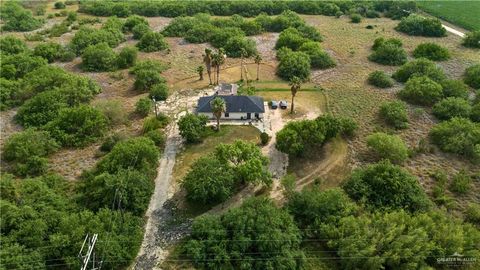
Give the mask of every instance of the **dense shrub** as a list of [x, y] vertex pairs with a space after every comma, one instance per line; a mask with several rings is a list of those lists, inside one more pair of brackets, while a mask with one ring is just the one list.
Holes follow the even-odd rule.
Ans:
[[158, 73], [162, 72], [168, 68], [168, 66], [162, 62], [154, 60], [146, 60], [142, 61], [137, 61], [134, 66], [130, 68], [129, 72], [134, 75], [138, 75], [140, 72], [149, 70], [154, 71]]
[[245, 36], [245, 33], [240, 28], [234, 27], [227, 27], [223, 28], [217, 28], [212, 34], [209, 40], [209, 41], [212, 45], [213, 46], [217, 48], [224, 48], [229, 40], [232, 38], [241, 38]]
[[408, 158], [409, 152], [408, 148], [400, 137], [396, 135], [391, 135], [381, 132], [371, 134], [367, 138], [367, 145], [371, 152], [379, 159], [386, 159], [394, 163], [402, 163]]
[[419, 45], [418, 45], [413, 52], [413, 56], [416, 58], [426, 58], [433, 61], [441, 61], [446, 60], [450, 58], [450, 54], [447, 48], [441, 46], [435, 43], [423, 43]]
[[263, 131], [260, 135], [260, 140], [262, 145], [267, 145], [270, 139], [270, 135], [269, 137], [268, 133], [264, 132]]
[[0, 78], [0, 111], [6, 110], [7, 109], [17, 104], [16, 98], [19, 86], [18, 81], [13, 80], [9, 80], [2, 78]]
[[[191, 237], [181, 246], [185, 256], [192, 260], [194, 266], [199, 269], [221, 269], [228, 264], [232, 269], [283, 269], [286, 265], [290, 269], [303, 269], [305, 254], [300, 250], [301, 235], [292, 218], [285, 210], [276, 207], [273, 202], [266, 198], [260, 197], [247, 200], [239, 207], [231, 210], [219, 216], [215, 215], [205, 215], [193, 221]], [[275, 244], [271, 245], [264, 245], [266, 239]], [[249, 253], [248, 258], [243, 255], [246, 251], [254, 251]], [[238, 245], [232, 243], [243, 243]]]
[[309, 56], [305, 53], [301, 52], [289, 52], [284, 55], [281, 59], [277, 69], [277, 75], [286, 80], [290, 80], [295, 76], [299, 78], [304, 81], [309, 79], [310, 75], [310, 60]]
[[104, 152], [110, 152], [117, 143], [125, 139], [124, 135], [117, 133], [114, 134], [105, 138], [99, 149]]
[[480, 103], [476, 103], [478, 104], [473, 105], [471, 110], [470, 119], [475, 122], [480, 123]]
[[356, 14], [351, 14], [350, 17], [352, 23], [360, 23], [362, 19], [362, 16], [359, 14], [354, 13]]
[[480, 31], [475, 31], [467, 33], [463, 40], [462, 45], [466, 47], [476, 48], [480, 48]]
[[143, 17], [137, 15], [133, 15], [128, 17], [123, 24], [122, 29], [125, 32], [132, 32], [134, 27], [135, 27], [138, 25], [144, 25], [148, 27], [149, 25], [147, 20]]
[[182, 37], [186, 36], [186, 33], [191, 29], [198, 23], [196, 19], [192, 17], [186, 17], [180, 16], [182, 17], [177, 17], [172, 20], [162, 31], [162, 34], [168, 37]]
[[135, 107], [135, 112], [144, 117], [148, 115], [151, 112], [153, 104], [152, 100], [149, 98], [145, 97], [138, 100]]
[[29, 49], [24, 41], [11, 35], [6, 35], [8, 36], [0, 37], [0, 52], [5, 55], [16, 54], [28, 52]]
[[103, 158], [97, 165], [97, 170], [100, 172], [105, 172], [113, 174], [121, 170], [137, 170], [147, 175], [152, 176], [155, 172], [155, 170], [159, 156], [158, 150], [153, 141], [144, 137], [136, 137], [119, 142], [113, 147], [112, 151]]
[[149, 26], [145, 24], [139, 24], [135, 26], [134, 26], [132, 30], [133, 35], [133, 39], [138, 40], [140, 40], [143, 36], [145, 34], [149, 32], [151, 32], [151, 30]]
[[128, 118], [127, 112], [124, 107], [123, 103], [118, 100], [112, 99], [106, 99], [104, 100], [100, 100], [95, 102], [94, 104], [94, 108], [101, 112], [107, 119], [110, 126], [114, 125], [118, 125], [126, 122]]
[[389, 44], [394, 45], [398, 47], [402, 47], [403, 45], [402, 41], [401, 40], [396, 38], [392, 38], [386, 39], [382, 37], [381, 37], [374, 39], [374, 43], [372, 46], [372, 50], [376, 50], [380, 47]]
[[41, 27], [42, 21], [38, 20], [33, 16], [31, 11], [23, 8], [19, 3], [13, 1], [9, 1], [2, 5], [0, 10], [2, 21], [3, 21], [2, 30], [7, 31], [21, 31], [19, 32], [31, 31]]
[[252, 40], [244, 37], [236, 36], [228, 39], [226, 43], [224, 48], [227, 55], [227, 56], [232, 57], [241, 57], [242, 51], [242, 49], [245, 53], [244, 57], [251, 57], [257, 54], [256, 45], [256, 43]]
[[94, 141], [103, 135], [107, 128], [107, 119], [101, 112], [89, 106], [82, 105], [74, 108], [67, 108], [60, 110], [57, 117], [46, 125], [46, 130], [50, 131], [53, 137], [64, 146], [84, 146], [89, 143]]
[[181, 136], [185, 139], [187, 143], [194, 143], [201, 142], [206, 130], [205, 130], [208, 118], [206, 116], [193, 114], [188, 113], [180, 118], [178, 122], [179, 131]]
[[413, 77], [409, 79], [402, 90], [398, 93], [401, 98], [411, 103], [421, 105], [432, 105], [442, 99], [443, 94], [441, 85], [432, 80], [426, 76], [421, 76], [417, 77]]
[[407, 60], [407, 55], [404, 49], [396, 44], [390, 42], [386, 42], [376, 47], [372, 54], [368, 58], [369, 60], [375, 62], [385, 65], [391, 65], [395, 66], [404, 64]]
[[71, 41], [69, 45], [71, 49], [77, 53], [77, 55], [81, 55], [83, 51], [90, 45], [94, 45], [105, 42], [111, 47], [115, 47], [122, 41], [118, 39], [113, 32], [102, 29], [96, 29], [88, 27], [81, 27], [75, 34]]
[[321, 34], [317, 29], [316, 27], [304, 24], [301, 25], [296, 27], [296, 28], [304, 38], [314, 41], [320, 42], [324, 39], [323, 38]]
[[352, 199], [366, 203], [372, 209], [404, 209], [410, 211], [421, 211], [426, 210], [429, 206], [428, 198], [424, 192], [418, 181], [415, 177], [399, 166], [393, 165], [387, 161], [374, 164], [355, 170], [345, 183], [343, 187], [346, 192]]
[[160, 33], [152, 32], [146, 32], [140, 39], [136, 46], [138, 47], [140, 51], [145, 52], [151, 52], [160, 51], [168, 48], [168, 44], [166, 42], [164, 38]]
[[478, 160], [480, 157], [480, 124], [471, 122], [470, 120], [462, 118], [454, 118], [443, 122], [433, 127], [430, 133], [433, 143], [439, 146], [441, 150], [465, 156], [474, 160]]
[[407, 106], [404, 102], [400, 101], [394, 101], [390, 102], [384, 103], [380, 106], [380, 115], [383, 120], [388, 124], [392, 126], [397, 129], [403, 129], [408, 127], [408, 117]]
[[466, 172], [462, 170], [453, 177], [449, 188], [450, 188], [451, 191], [462, 194], [465, 194], [469, 192], [471, 188], [472, 180], [471, 176]]
[[304, 43], [299, 47], [299, 51], [304, 52], [310, 57], [310, 63], [312, 68], [326, 69], [329, 68], [336, 66], [336, 65], [335, 61], [331, 58], [329, 54], [323, 50], [318, 42], [309, 41]]
[[276, 50], [277, 49], [284, 47], [291, 48], [289, 49], [295, 50], [299, 49], [300, 46], [308, 40], [302, 36], [300, 32], [295, 28], [287, 28], [281, 32], [275, 46]]
[[160, 83], [153, 85], [153, 86], [150, 90], [149, 96], [151, 99], [155, 99], [157, 101], [165, 101], [168, 97], [169, 92], [166, 83]]
[[66, 7], [65, 3], [63, 2], [58, 1], [57, 3], [56, 1], [54, 5], [55, 9], [65, 9]]
[[436, 18], [427, 18], [414, 14], [402, 19], [400, 23], [394, 28], [398, 31], [403, 32], [410, 35], [416, 36], [439, 37], [446, 36], [446, 31], [443, 27], [440, 21]]
[[43, 66], [47, 65], [48, 61], [41, 57], [37, 56], [33, 56], [27, 53], [19, 53], [21, 54], [2, 56], [0, 63], [0, 69], [1, 71], [0, 76], [6, 79], [16, 79], [23, 78], [26, 74], [39, 68]]
[[124, 47], [119, 53], [117, 56], [116, 61], [116, 67], [122, 69], [130, 67], [135, 65], [137, 58], [138, 51], [136, 47]]
[[82, 55], [82, 69], [89, 71], [111, 71], [116, 69], [117, 65], [117, 56], [115, 52], [109, 47], [107, 43], [99, 43], [99, 44], [88, 46], [84, 51]]
[[468, 85], [476, 89], [480, 89], [480, 64], [475, 65], [471, 66], [465, 70], [464, 78], [464, 82]]
[[214, 26], [208, 23], [197, 23], [192, 28], [188, 30], [185, 36], [185, 40], [191, 43], [201, 43], [208, 42], [215, 31], [216, 29]]
[[47, 91], [38, 94], [34, 97], [26, 101], [19, 109], [15, 118], [17, 122], [21, 124], [26, 127], [39, 126], [45, 125], [50, 121], [56, 118], [60, 109], [64, 108], [68, 106], [62, 94], [58, 91]]
[[469, 94], [469, 89], [467, 85], [460, 80], [452, 80], [448, 79], [447, 80], [443, 80], [440, 84], [442, 85], [443, 91], [443, 96], [446, 97], [456, 97], [460, 98], [467, 99]]
[[393, 86], [394, 82], [391, 77], [386, 74], [385, 72], [381, 71], [375, 71], [371, 73], [370, 73], [368, 77], [368, 82], [372, 85], [382, 88], [386, 88], [391, 87]]
[[32, 176], [41, 174], [45, 172], [47, 161], [45, 157], [57, 150], [59, 146], [51, 137], [49, 133], [44, 131], [38, 131], [31, 129], [27, 129], [27, 130], [14, 134], [7, 140], [3, 149], [3, 156], [6, 161], [14, 162], [14, 169], [16, 173], [23, 176], [28, 175]]
[[36, 56], [39, 56], [43, 58], [47, 59], [48, 62], [51, 63], [61, 58], [65, 52], [65, 50], [60, 44], [52, 42], [48, 42], [44, 43], [41, 43], [34, 48], [34, 52], [32, 53]]
[[409, 62], [400, 67], [392, 76], [396, 80], [400, 82], [405, 82], [413, 76], [426, 76], [435, 81], [440, 82], [446, 78], [446, 77], [442, 69], [436, 65], [433, 61], [426, 59], [421, 58]]
[[148, 132], [145, 134], [143, 135], [153, 141], [154, 143], [157, 147], [163, 147], [165, 144], [166, 138], [162, 130], [158, 129], [157, 130], [153, 130]]
[[467, 100], [460, 98], [453, 97], [449, 97], [440, 101], [433, 106], [432, 112], [438, 119], [443, 120], [448, 120], [454, 117], [460, 117], [469, 118], [471, 111], [471, 106]]
[[465, 219], [469, 222], [479, 225], [480, 223], [480, 204], [476, 203], [470, 203], [467, 208], [465, 215]]
[[243, 32], [244, 31], [247, 36], [250, 36], [260, 34], [265, 31], [264, 30], [263, 28], [258, 22], [254, 21], [244, 21], [240, 26]]
[[140, 70], [134, 75], [136, 75], [136, 79], [134, 83], [134, 86], [135, 90], [147, 91], [151, 89], [154, 85], [165, 82], [165, 79], [161, 77], [157, 71], [153, 70]]

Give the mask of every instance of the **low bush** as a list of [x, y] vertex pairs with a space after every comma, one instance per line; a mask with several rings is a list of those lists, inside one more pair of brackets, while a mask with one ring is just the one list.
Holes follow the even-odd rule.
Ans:
[[480, 30], [476, 30], [478, 31], [475, 31], [467, 33], [463, 40], [462, 45], [466, 47], [475, 48], [480, 48]]
[[403, 45], [402, 41], [401, 40], [396, 38], [392, 38], [386, 39], [382, 37], [381, 37], [374, 39], [374, 43], [372, 46], [372, 50], [376, 50], [381, 46], [389, 44], [394, 45], [398, 47], [402, 47]]
[[216, 30], [216, 27], [208, 23], [196, 23], [192, 28], [187, 31], [185, 36], [185, 40], [191, 43], [204, 43], [209, 41]]
[[133, 47], [124, 47], [118, 54], [116, 60], [116, 66], [121, 69], [128, 68], [135, 65], [137, 58], [138, 52], [137, 48]]
[[441, 100], [443, 96], [442, 89], [441, 85], [426, 76], [420, 76], [418, 77], [413, 77], [409, 79], [402, 90], [398, 93], [401, 98], [411, 103], [421, 105], [425, 105], [430, 106]]
[[0, 62], [0, 68], [1, 70], [0, 77], [7, 79], [16, 79], [23, 78], [27, 74], [43, 66], [46, 66], [48, 62], [47, 60], [41, 57], [37, 56], [33, 56], [27, 53], [18, 53], [20, 54], [3, 56]]
[[96, 140], [103, 135], [107, 128], [108, 119], [98, 110], [86, 105], [82, 105], [74, 108], [65, 108], [60, 110], [57, 117], [46, 125], [44, 129], [48, 130], [53, 137], [64, 146], [76, 146], [74, 147], [84, 146]]
[[124, 123], [126, 123], [128, 119], [127, 116], [127, 112], [125, 109], [123, 103], [118, 100], [110, 99], [106, 99], [108, 100], [102, 100], [95, 102], [94, 107], [94, 108], [98, 110], [107, 118], [109, 126], [110, 125], [118, 125]]
[[64, 56], [65, 51], [63, 47], [60, 44], [52, 42], [48, 42], [44, 43], [41, 43], [35, 47], [33, 53], [35, 56], [39, 56], [44, 58], [50, 63], [54, 62], [54, 61], [58, 60]]
[[134, 75], [138, 75], [140, 72], [149, 70], [154, 71], [158, 73], [160, 73], [164, 71], [168, 68], [168, 66], [162, 62], [154, 60], [145, 60], [143, 61], [137, 61], [134, 66], [130, 68], [129, 72]]
[[454, 118], [440, 123], [433, 127], [429, 133], [433, 143], [439, 146], [442, 151], [453, 153], [464, 156], [473, 160], [480, 160], [480, 124], [476, 123], [464, 118]]
[[138, 26], [139, 25], [144, 25], [148, 27], [149, 25], [148, 21], [143, 17], [137, 15], [133, 15], [128, 17], [123, 24], [122, 29], [125, 32], [132, 32], [134, 27]]
[[132, 30], [133, 35], [133, 39], [138, 40], [140, 40], [143, 36], [145, 34], [152, 31], [148, 25], [144, 24], [139, 24], [135, 26], [134, 26]]
[[263, 131], [260, 135], [260, 140], [262, 145], [267, 145], [270, 139], [270, 135], [269, 137], [268, 133], [264, 132]]
[[224, 48], [229, 40], [234, 37], [238, 39], [239, 38], [245, 37], [245, 35], [244, 31], [237, 27], [227, 27], [223, 28], [217, 28], [212, 35], [209, 40], [210, 44], [215, 47], [218, 48]]
[[472, 181], [471, 176], [467, 174], [467, 172], [463, 170], [458, 173], [452, 178], [452, 181], [449, 187], [450, 190], [456, 193], [465, 194], [469, 192], [471, 187]]
[[0, 37], [0, 52], [5, 55], [24, 53], [28, 52], [29, 50], [25, 42], [22, 40], [18, 38], [11, 35], [7, 35], [7, 36]]
[[464, 99], [460, 98], [453, 97], [449, 97], [440, 101], [433, 106], [432, 112], [438, 119], [443, 120], [448, 120], [454, 117], [460, 117], [469, 118], [472, 108], [468, 101]]
[[4, 78], [0, 78], [0, 111], [2, 111], [12, 107], [17, 104], [16, 98], [19, 86], [18, 81], [12, 80], [8, 80]]
[[70, 43], [69, 46], [77, 55], [81, 55], [87, 47], [101, 43], [107, 43], [109, 47], [113, 48], [117, 46], [123, 39], [123, 34], [117, 29], [97, 29], [83, 26], [75, 34]]
[[464, 78], [464, 82], [468, 85], [476, 89], [480, 89], [480, 64], [475, 65], [471, 66], [465, 70]]
[[381, 64], [386, 65], [390, 65], [395, 66], [404, 64], [407, 60], [407, 55], [404, 49], [396, 44], [388, 42], [386, 42], [376, 47], [374, 43], [375, 49], [372, 54], [368, 57], [369, 60]]
[[407, 108], [407, 103], [400, 101], [394, 101], [390, 102], [384, 103], [380, 106], [380, 110], [379, 112], [381, 117], [387, 124], [392, 126], [397, 129], [403, 129], [408, 128], [408, 121], [409, 123]]
[[460, 98], [467, 99], [469, 94], [469, 89], [468, 87], [463, 81], [459, 80], [452, 80], [448, 79], [447, 80], [443, 80], [440, 84], [442, 85], [443, 91], [443, 96], [446, 97], [456, 97]]
[[134, 83], [134, 86], [135, 90], [145, 91], [149, 91], [154, 85], [161, 83], [165, 83], [165, 79], [164, 78], [160, 76], [158, 72], [154, 70], [145, 70], [143, 69], [136, 72], [136, 79]]
[[201, 142], [205, 134], [206, 126], [208, 119], [205, 115], [199, 115], [188, 113], [180, 118], [178, 122], [179, 131], [181, 136], [185, 139], [187, 143], [196, 143]]
[[165, 118], [167, 117], [161, 114], [158, 116], [154, 116], [144, 119], [142, 130], [142, 133], [145, 134], [151, 131], [163, 128], [168, 124], [168, 118]]
[[159, 147], [160, 147], [164, 146], [166, 139], [164, 132], [158, 129], [157, 130], [153, 130], [148, 132], [145, 134], [143, 135], [153, 141], [156, 146]]
[[111, 71], [116, 70], [117, 66], [117, 57], [116, 53], [111, 49], [107, 43], [99, 43], [99, 44], [88, 46], [84, 51], [82, 55], [82, 69], [88, 71]]
[[370, 73], [368, 77], [368, 83], [377, 87], [384, 88], [392, 87], [394, 83], [393, 79], [384, 72], [382, 71], [375, 71], [371, 73]]
[[308, 40], [302, 36], [302, 34], [295, 28], [287, 28], [281, 32], [275, 46], [276, 49], [281, 49], [279, 48], [285, 47], [289, 48], [293, 50], [298, 50], [300, 46]]
[[2, 31], [18, 31], [22, 32], [31, 31], [37, 29], [41, 27], [43, 23], [41, 20], [35, 18], [30, 10], [24, 8], [18, 3], [14, 1], [9, 1], [0, 7], [0, 12], [2, 15], [2, 19], [3, 23], [1, 27]]
[[416, 58], [426, 58], [433, 61], [439, 61], [448, 60], [450, 57], [450, 53], [447, 48], [441, 46], [435, 43], [423, 43], [419, 45], [418, 45], [413, 52], [413, 56]]
[[65, 3], [63, 2], [58, 1], [57, 3], [56, 1], [54, 5], [55, 9], [65, 9], [66, 7]]
[[373, 133], [367, 137], [367, 145], [371, 152], [379, 159], [386, 159], [391, 161], [391, 162], [400, 164], [404, 162], [408, 158], [409, 154], [408, 148], [400, 137], [396, 135], [387, 135], [389, 134], [378, 132], [380, 133]]
[[480, 103], [478, 103], [474, 105], [473, 104], [472, 109], [470, 115], [470, 119], [475, 122], [480, 123]]
[[437, 37], [441, 37], [446, 36], [446, 30], [442, 25], [439, 19], [435, 18], [428, 18], [424, 17], [414, 14], [413, 14], [405, 18], [402, 18], [401, 22], [394, 28], [398, 31], [403, 32], [409, 35], [418, 36]]
[[137, 102], [135, 108], [135, 112], [140, 115], [144, 117], [148, 115], [152, 110], [153, 103], [151, 99], [147, 97], [143, 98], [140, 98]]
[[354, 13], [356, 14], [351, 14], [350, 17], [352, 23], [360, 23], [362, 19], [362, 16], [360, 14]]
[[318, 42], [308, 41], [310, 42], [306, 42], [300, 46], [299, 51], [304, 52], [310, 57], [310, 63], [312, 68], [326, 69], [329, 68], [336, 66], [336, 65], [335, 61], [331, 58], [329, 54], [323, 50]]
[[117, 143], [125, 139], [126, 138], [122, 135], [117, 133], [113, 134], [113, 135], [106, 137], [100, 147], [100, 150], [104, 152], [110, 152]]
[[476, 203], [470, 203], [467, 208], [465, 215], [465, 219], [469, 222], [479, 225], [480, 225], [480, 204]]
[[150, 98], [155, 100], [156, 101], [165, 101], [168, 97], [169, 93], [168, 86], [165, 84], [167, 83], [160, 83], [153, 85], [152, 88], [151, 87], [149, 95]]
[[426, 76], [435, 81], [440, 82], [447, 78], [446, 77], [442, 69], [436, 65], [433, 61], [427, 59], [421, 58], [409, 62], [400, 67], [392, 76], [396, 80], [400, 82], [405, 82], [413, 76]]
[[140, 51], [145, 52], [152, 52], [164, 50], [168, 48], [168, 44], [166, 42], [164, 38], [160, 33], [152, 32], [146, 32], [140, 39], [136, 46], [138, 47]]

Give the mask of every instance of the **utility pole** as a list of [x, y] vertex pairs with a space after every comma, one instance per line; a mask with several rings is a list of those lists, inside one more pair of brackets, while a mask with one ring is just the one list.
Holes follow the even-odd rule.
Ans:
[[[95, 255], [94, 249], [98, 238], [98, 234], [93, 234], [93, 236], [90, 236], [87, 234], [84, 241], [82, 245], [82, 247], [78, 255], [78, 256], [81, 261], [82, 265], [80, 270], [96, 270], [100, 268], [102, 263], [102, 261], [99, 262], [99, 266], [96, 266]], [[89, 245], [88, 246], [86, 250], [86, 254], [84, 255], [83, 256], [83, 251], [85, 247], [85, 244]], [[89, 264], [91, 264], [91, 268], [87, 268]], [[93, 259], [91, 262], [91, 258]]]
[[156, 99], [153, 97], [152, 96], [152, 100], [154, 105], [155, 116], [158, 117], [158, 112]]

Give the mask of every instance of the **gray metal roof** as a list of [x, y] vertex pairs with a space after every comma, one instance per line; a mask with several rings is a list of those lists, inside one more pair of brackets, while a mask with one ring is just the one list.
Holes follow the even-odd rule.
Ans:
[[[264, 102], [262, 97], [254, 96], [218, 96], [219, 97], [225, 100], [226, 106], [226, 112], [229, 113], [241, 112], [252, 113], [264, 113], [265, 111], [264, 106]], [[217, 97], [216, 95], [212, 96], [201, 97], [198, 101], [197, 112], [205, 112], [207, 113], [212, 112], [210, 105], [210, 101]]]

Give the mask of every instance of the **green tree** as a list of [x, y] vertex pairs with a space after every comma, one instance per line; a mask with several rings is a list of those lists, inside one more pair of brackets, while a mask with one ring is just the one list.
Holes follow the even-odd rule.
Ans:
[[181, 117], [178, 122], [179, 131], [181, 136], [185, 139], [187, 143], [194, 143], [201, 142], [202, 138], [204, 134], [208, 118], [203, 115], [197, 115], [189, 113]]
[[472, 108], [467, 100], [460, 98], [450, 97], [440, 101], [433, 106], [432, 112], [438, 119], [442, 120], [446, 120], [450, 119], [454, 117], [462, 117], [467, 118], [470, 116]]
[[235, 36], [228, 39], [224, 47], [226, 54], [230, 57], [237, 58], [242, 56], [242, 52], [244, 52], [244, 56], [242, 57], [249, 57], [253, 56], [257, 53], [256, 44], [253, 40], [243, 37], [239, 36]]
[[148, 32], [144, 34], [143, 34], [136, 46], [138, 47], [140, 51], [145, 52], [152, 52], [164, 50], [168, 48], [168, 45], [165, 40], [162, 34], [154, 32]]
[[145, 25], [148, 27], [149, 24], [147, 20], [143, 17], [136, 15], [131, 15], [133, 16], [129, 16], [125, 21], [122, 28], [124, 32], [131, 32], [135, 26], [136, 27], [138, 25]]
[[420, 76], [418, 77], [413, 77], [408, 80], [404, 88], [398, 93], [401, 98], [405, 100], [414, 104], [430, 106], [437, 102], [441, 100], [443, 95], [441, 85], [432, 80], [426, 76]]
[[402, 47], [397, 44], [392, 43], [386, 42], [379, 46], [373, 52], [368, 58], [369, 60], [380, 64], [387, 65], [396, 66], [401, 65], [407, 62], [407, 55], [405, 51]]
[[301, 240], [300, 232], [287, 212], [274, 206], [270, 200], [261, 197], [248, 200], [239, 208], [235, 208], [220, 216], [204, 216], [195, 220], [192, 226], [192, 234], [183, 246], [184, 253], [192, 259], [195, 266], [204, 269], [220, 269], [228, 267], [235, 269], [302, 269], [304, 264], [304, 255], [299, 247]]
[[387, 161], [374, 164], [355, 170], [345, 183], [343, 187], [347, 194], [353, 199], [357, 201], [363, 202], [369, 207], [373, 209], [379, 208], [388, 209], [405, 209], [411, 211], [422, 211], [428, 209], [430, 204], [428, 199], [417, 179], [402, 168]]
[[131, 30], [133, 34], [133, 39], [138, 40], [139, 40], [147, 33], [152, 31], [148, 25], [144, 24], [139, 24], [135, 26], [134, 26], [132, 30]]
[[43, 66], [47, 65], [47, 60], [41, 57], [36, 56], [32, 56], [27, 53], [18, 53], [20, 54], [12, 55], [2, 56], [2, 60], [0, 63], [0, 67], [2, 71], [0, 74], [0, 78], [1, 77], [8, 79], [16, 79], [23, 78], [27, 74]]
[[203, 66], [198, 66], [196, 69], [197, 72], [199, 76], [199, 80], [203, 80], [203, 76], [204, 68]]
[[33, 53], [35, 56], [39, 56], [43, 58], [47, 59], [48, 62], [51, 63], [59, 59], [62, 55], [63, 52], [64, 54], [64, 49], [60, 44], [52, 42], [47, 42], [45, 43], [41, 43], [35, 47]]
[[480, 48], [480, 31], [474, 31], [467, 33], [463, 40], [462, 45], [466, 47], [475, 48]]
[[467, 85], [460, 80], [450, 80], [449, 79], [441, 81], [442, 89], [444, 98], [453, 97], [467, 99], [470, 91]]
[[232, 195], [235, 184], [234, 174], [231, 168], [226, 167], [224, 163], [213, 156], [204, 156], [195, 161], [190, 170], [183, 180], [182, 185], [186, 189], [188, 199], [194, 202], [199, 202], [203, 204], [214, 204], [225, 201], [227, 199]]
[[260, 63], [261, 65], [262, 59], [261, 55], [257, 53], [254, 58], [254, 61], [257, 65], [257, 69], [256, 78], [257, 82], [259, 79]]
[[388, 124], [392, 126], [397, 129], [401, 129], [408, 128], [408, 121], [409, 123], [407, 108], [407, 104], [402, 101], [391, 101], [393, 102], [388, 102], [381, 104], [379, 113], [383, 120]]
[[2, 19], [3, 23], [2, 28], [3, 31], [18, 31], [22, 32], [31, 31], [40, 28], [43, 23], [41, 20], [35, 18], [30, 10], [23, 8], [19, 3], [11, 1], [13, 2], [6, 2], [1, 8], [0, 13], [2, 13]]
[[355, 13], [350, 15], [351, 21], [353, 23], [360, 23], [362, 19], [362, 16], [359, 14]]
[[298, 30], [294, 28], [287, 28], [281, 32], [275, 46], [276, 49], [281, 49], [279, 48], [285, 47], [289, 48], [295, 51], [299, 49], [301, 45], [308, 41], [306, 38], [304, 38]]
[[398, 31], [403, 32], [409, 35], [416, 36], [437, 37], [441, 37], [446, 36], [446, 29], [442, 25], [439, 19], [435, 18], [428, 18], [415, 14], [413, 14], [407, 17], [402, 18], [401, 22], [394, 28]]
[[153, 70], [143, 70], [143, 69], [138, 71], [135, 75], [136, 79], [134, 83], [134, 88], [137, 90], [145, 91], [149, 91], [154, 85], [162, 83], [165, 83], [165, 79], [161, 77], [157, 71]]
[[117, 56], [115, 52], [111, 49], [107, 43], [99, 43], [99, 44], [88, 46], [84, 51], [82, 55], [82, 68], [87, 71], [111, 71], [116, 69], [117, 65]]
[[309, 80], [310, 74], [310, 59], [308, 55], [302, 52], [288, 52], [281, 58], [277, 70], [277, 75], [286, 80], [291, 80], [295, 76], [299, 78], [303, 81]]
[[147, 97], [145, 97], [139, 99], [136, 104], [135, 111], [137, 113], [144, 117], [148, 115], [151, 111], [152, 109], [153, 103], [151, 99]]
[[387, 159], [394, 163], [402, 163], [408, 158], [409, 152], [408, 148], [400, 137], [396, 135], [390, 135], [382, 132], [378, 132], [372, 134], [367, 137], [367, 145], [376, 157], [382, 159]]
[[19, 86], [17, 81], [4, 79], [5, 78], [0, 78], [0, 111], [6, 110], [7, 109], [13, 106], [17, 103], [15, 100]]
[[31, 127], [42, 126], [46, 124], [50, 121], [56, 118], [59, 112], [62, 108], [66, 108], [68, 105], [62, 95], [59, 91], [47, 91], [38, 94], [34, 97], [28, 100], [21, 106], [19, 108], [15, 117], [15, 120], [21, 124], [26, 127]]
[[215, 97], [210, 103], [211, 110], [217, 121], [217, 132], [220, 131], [220, 119], [222, 115], [226, 110], [226, 105], [225, 100], [220, 97]]
[[80, 105], [82, 106], [71, 108], [66, 108], [59, 111], [57, 117], [46, 125], [46, 130], [49, 130], [53, 137], [63, 145], [66, 146], [84, 146], [94, 141], [103, 135], [107, 128], [107, 119], [101, 112], [87, 105]]
[[112, 48], [117, 46], [123, 39], [123, 34], [117, 29], [112, 29], [108, 30], [103, 28], [101, 29], [96, 29], [89, 27], [83, 26], [76, 32], [69, 45], [68, 45], [77, 55], [81, 55], [87, 47], [101, 43], [106, 43]]

